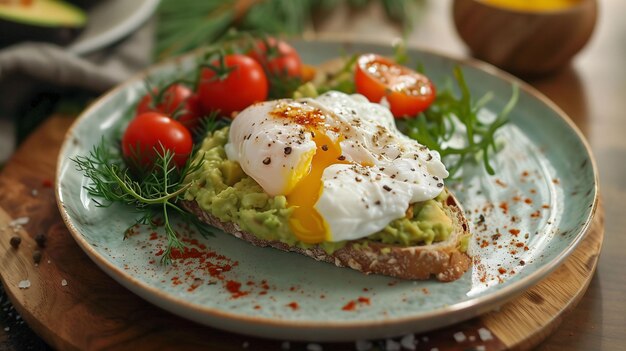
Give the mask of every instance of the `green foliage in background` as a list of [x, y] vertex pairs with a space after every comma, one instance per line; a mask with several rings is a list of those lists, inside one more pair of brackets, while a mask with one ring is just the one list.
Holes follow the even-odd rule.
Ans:
[[158, 23], [155, 58], [159, 60], [186, 52], [208, 43], [214, 42], [225, 36], [231, 29], [267, 34], [297, 35], [302, 33], [316, 15], [320, 16], [341, 6], [348, 6], [354, 9], [361, 9], [375, 1], [379, 2], [391, 20], [401, 25], [406, 32], [411, 28], [421, 0], [162, 0], [158, 12]]

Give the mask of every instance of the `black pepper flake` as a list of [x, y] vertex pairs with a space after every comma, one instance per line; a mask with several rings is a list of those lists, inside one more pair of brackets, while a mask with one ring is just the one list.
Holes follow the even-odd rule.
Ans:
[[393, 189], [387, 185], [383, 185], [383, 189], [389, 192], [390, 191]]
[[292, 150], [292, 148], [290, 147], [285, 147], [284, 150], [284, 154], [287, 155], [291, 154]]
[[381, 201], [380, 200], [376, 200], [378, 201], [375, 201], [375, 205], [381, 205]]
[[270, 157], [266, 157], [263, 161], [263, 164], [268, 165], [271, 163], [271, 159]]
[[338, 160], [343, 161], [347, 158], [343, 155], [342, 155], [338, 157]]
[[46, 236], [42, 233], [40, 233], [36, 235], [35, 238], [34, 238], [38, 246], [43, 248], [44, 246], [45, 248], [46, 240]]
[[35, 264], [39, 264], [40, 263], [42, 258], [42, 254], [41, 251], [37, 250], [35, 250], [32, 255], [33, 260]]
[[437, 183], [437, 187], [441, 188], [445, 185], [443, 183]]
[[361, 178], [357, 177], [355, 177], [355, 181], [357, 182], [361, 182], [363, 180]]
[[427, 157], [427, 161], [431, 161], [433, 158], [433, 156], [429, 153]]
[[21, 238], [18, 236], [12, 236], [10, 239], [10, 245], [15, 249], [17, 249], [21, 243]]
[[324, 151], [328, 151], [328, 146], [325, 144], [321, 146], [321, 149]]

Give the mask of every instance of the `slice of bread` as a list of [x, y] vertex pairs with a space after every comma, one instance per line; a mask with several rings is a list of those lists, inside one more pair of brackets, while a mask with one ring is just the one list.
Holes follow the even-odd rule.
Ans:
[[297, 252], [319, 261], [323, 261], [334, 264], [339, 267], [348, 267], [367, 274], [379, 274], [404, 279], [416, 279], [421, 280], [428, 279], [433, 276], [440, 281], [448, 282], [458, 279], [469, 269], [472, 260], [468, 254], [460, 249], [469, 234], [469, 228], [462, 209], [454, 196], [450, 194], [443, 209], [453, 222], [453, 231], [447, 240], [427, 245], [410, 246], [410, 247], [385, 244], [365, 239], [356, 240], [329, 254], [323, 248], [316, 246], [308, 249], [292, 246], [279, 241], [270, 241], [261, 239], [251, 233], [243, 231], [233, 222], [223, 222], [201, 209], [195, 201], [183, 201], [181, 204], [185, 209], [194, 214], [202, 221], [257, 246], [264, 247], [268, 246], [285, 251]]

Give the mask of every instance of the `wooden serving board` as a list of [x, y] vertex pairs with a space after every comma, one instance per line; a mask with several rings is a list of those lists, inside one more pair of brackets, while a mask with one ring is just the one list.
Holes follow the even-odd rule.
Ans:
[[[148, 303], [124, 288], [96, 267], [74, 242], [59, 215], [52, 186], [58, 152], [65, 133], [74, 119], [60, 116], [53, 116], [46, 121], [19, 149], [0, 174], [0, 275], [5, 289], [16, 309], [35, 332], [55, 349], [162, 349], [279, 350], [288, 346], [290, 350], [315, 349], [314, 345], [303, 343], [286, 344], [279, 340], [267, 340], [229, 333], [197, 324], [173, 315]], [[536, 345], [556, 329], [568, 311], [574, 307], [585, 292], [596, 268], [604, 233], [604, 214], [600, 205], [596, 213], [591, 227], [575, 252], [547, 278], [498, 310], [450, 327], [416, 336], [418, 350], [429, 350], [435, 347], [441, 350], [478, 350], [527, 349]], [[44, 234], [47, 239], [40, 264], [34, 265], [32, 252], [38, 248], [34, 239], [37, 234]], [[355, 344], [322, 344], [324, 350], [355, 350]], [[9, 245], [10, 237], [16, 234], [23, 238], [18, 250]], [[21, 290], [19, 282], [30, 281], [30, 287]], [[28, 222], [19, 227], [14, 221], [26, 218]], [[0, 350], [5, 336], [0, 329]]]

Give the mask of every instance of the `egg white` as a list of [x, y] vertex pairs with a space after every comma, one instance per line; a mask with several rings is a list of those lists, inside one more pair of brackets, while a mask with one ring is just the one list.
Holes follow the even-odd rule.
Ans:
[[288, 119], [275, 117], [272, 113], [278, 106], [291, 106], [296, 109], [321, 111], [325, 117], [323, 128], [331, 140], [339, 143], [343, 155], [349, 164], [333, 164], [323, 171], [321, 195], [314, 207], [326, 221], [329, 230], [328, 241], [356, 240], [378, 232], [395, 219], [403, 217], [410, 204], [435, 198], [443, 189], [443, 179], [449, 175], [437, 152], [432, 151], [398, 131], [389, 109], [379, 104], [371, 103], [361, 95], [351, 95], [332, 91], [315, 98], [271, 101], [256, 104], [241, 112], [232, 123], [226, 151], [228, 158], [239, 162], [244, 172], [256, 180], [269, 195], [287, 194], [310, 169], [312, 159], [316, 151], [316, 145], [311, 136], [311, 130]]

